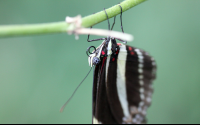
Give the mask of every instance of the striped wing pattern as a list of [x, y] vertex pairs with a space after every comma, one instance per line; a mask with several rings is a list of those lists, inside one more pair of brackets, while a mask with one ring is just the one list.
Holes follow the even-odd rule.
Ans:
[[140, 49], [135, 48], [130, 46], [119, 44], [120, 51], [106, 57], [102, 57], [100, 65], [96, 65], [94, 73], [93, 98], [93, 123], [121, 124], [122, 123], [128, 124], [129, 123], [134, 124], [147, 123], [145, 118], [147, 109], [151, 103], [151, 97], [153, 92], [152, 83], [155, 78], [156, 65], [154, 59], [146, 52]]

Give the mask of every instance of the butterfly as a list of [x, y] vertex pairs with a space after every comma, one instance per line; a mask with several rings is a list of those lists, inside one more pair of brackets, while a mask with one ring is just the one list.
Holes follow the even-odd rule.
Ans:
[[[89, 40], [89, 34], [88, 36], [88, 42], [103, 40], [100, 46], [96, 48], [94, 46], [90, 46], [87, 50], [89, 65], [94, 68], [93, 89], [93, 123], [120, 124], [135, 124], [146, 123], [146, 117], [147, 109], [150, 105], [153, 91], [152, 83], [156, 76], [156, 64], [154, 58], [152, 57], [146, 52], [140, 49], [126, 45], [126, 41], [110, 36], [104, 38]], [[120, 16], [122, 32], [123, 32], [122, 21], [122, 7], [120, 6], [121, 10], [121, 14]], [[110, 25], [106, 11], [105, 12], [107, 17], [109, 30], [110, 30]], [[93, 52], [89, 52], [92, 47], [94, 50]], [[121, 43], [117, 43], [116, 40], [123, 42]], [[111, 29], [112, 30], [114, 22]], [[114, 21], [115, 23], [115, 16]]]

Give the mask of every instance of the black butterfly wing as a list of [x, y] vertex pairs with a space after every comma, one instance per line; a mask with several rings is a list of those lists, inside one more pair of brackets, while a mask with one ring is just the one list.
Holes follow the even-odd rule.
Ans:
[[[145, 117], [146, 115], [147, 108], [150, 106], [151, 102], [151, 97], [153, 92], [152, 83], [155, 78], [155, 74], [156, 68], [154, 59], [150, 56], [145, 51], [130, 46], [126, 46], [127, 57], [126, 60], [126, 74], [125, 72], [126, 80], [126, 87], [127, 99], [130, 116], [126, 118], [123, 122], [128, 123], [134, 123], [136, 124], [141, 123], [145, 123], [146, 121]], [[120, 57], [119, 60], [121, 59]]]
[[107, 57], [104, 57], [101, 62], [100, 64], [95, 67], [94, 76], [93, 93], [93, 123], [97, 124], [98, 123], [105, 123], [110, 124], [117, 123], [115, 118], [114, 117], [109, 103], [107, 94], [106, 77], [107, 73], [106, 75], [107, 59], [108, 61]]
[[151, 95], [153, 90], [151, 87], [151, 83], [155, 76], [152, 71], [155, 70], [155, 63], [150, 56], [149, 56], [143, 51], [129, 46], [121, 45], [119, 54], [112, 54], [111, 56], [105, 57], [101, 63], [95, 67], [95, 73], [94, 78], [93, 101], [93, 123], [114, 123], [112, 124], [119, 123], [144, 123], [145, 121], [146, 110], [150, 103], [151, 99]]

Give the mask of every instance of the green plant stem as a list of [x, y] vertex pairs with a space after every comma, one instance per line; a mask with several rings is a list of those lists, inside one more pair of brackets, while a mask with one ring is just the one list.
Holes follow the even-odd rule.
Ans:
[[[0, 26], [0, 37], [8, 37], [17, 36], [36, 35], [42, 34], [57, 33], [64, 33], [68, 31], [69, 25], [64, 21], [62, 22], [47, 23], [41, 24], [23, 25], [16, 25]], [[82, 27], [90, 27], [103, 21], [107, 19], [104, 11], [102, 11], [82, 18]], [[120, 3], [120, 4], [123, 9], [123, 12], [147, 0], [127, 0]], [[121, 10], [118, 4], [106, 10], [107, 13], [109, 18], [111, 18], [119, 14], [120, 14]]]

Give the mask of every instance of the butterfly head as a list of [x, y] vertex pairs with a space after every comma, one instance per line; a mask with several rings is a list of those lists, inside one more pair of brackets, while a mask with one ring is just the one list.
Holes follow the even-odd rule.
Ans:
[[91, 47], [88, 48], [87, 52], [91, 54], [87, 56], [89, 57], [88, 58], [89, 66], [93, 67], [91, 66], [98, 65], [101, 61], [101, 59], [99, 59], [103, 56], [106, 56], [106, 54], [104, 50], [102, 49], [106, 47], [104, 47], [106, 43], [105, 41], [107, 40], [104, 40], [100, 46], [96, 48], [94, 47], [93, 46], [94, 50], [93, 52], [89, 52], [91, 51], [89, 50]]

